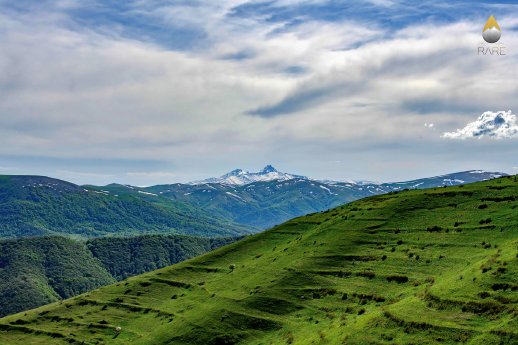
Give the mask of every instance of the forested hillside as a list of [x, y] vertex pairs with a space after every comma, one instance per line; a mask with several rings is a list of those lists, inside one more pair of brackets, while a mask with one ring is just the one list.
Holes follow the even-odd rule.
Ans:
[[0, 312], [1, 316], [24, 310], [33, 308], [62, 299], [71, 297], [107, 284], [115, 282], [114, 278], [108, 273], [99, 260], [95, 259], [82, 243], [69, 239], [58, 237], [37, 238], [0, 241], [0, 306]]
[[135, 275], [161, 268], [202, 254], [224, 245], [235, 241], [239, 238], [205, 238], [171, 235], [167, 236], [153, 235], [142, 236], [123, 238], [100, 238], [91, 240], [87, 242], [87, 247], [96, 258], [100, 260], [102, 264], [115, 279], [120, 280]]
[[119, 236], [150, 234], [178, 234], [213, 237], [237, 236], [253, 232], [253, 228], [240, 225], [216, 216], [211, 215], [196, 207], [168, 200], [162, 204], [149, 202], [144, 199], [130, 195], [112, 195], [105, 192], [87, 189], [70, 183], [45, 177], [29, 176], [0, 176], [0, 238], [8, 238], [50, 235], [65, 235], [83, 238], [99, 237], [108, 235]]
[[104, 238], [94, 239], [85, 243], [57, 236], [49, 237], [15, 239], [0, 241], [0, 317], [36, 307], [83, 293], [133, 275], [139, 274], [176, 263], [201, 254], [234, 241], [238, 238], [218, 238], [214, 239], [172, 235], [149, 235], [127, 238]]

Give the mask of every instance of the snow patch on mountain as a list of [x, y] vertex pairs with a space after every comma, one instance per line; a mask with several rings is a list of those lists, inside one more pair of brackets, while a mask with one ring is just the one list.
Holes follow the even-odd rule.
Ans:
[[234, 197], [240, 200], [244, 201], [241, 197], [233, 193], [227, 191], [226, 194]]
[[157, 194], [143, 191], [138, 191], [138, 193], [146, 195], [157, 196], [158, 196]]

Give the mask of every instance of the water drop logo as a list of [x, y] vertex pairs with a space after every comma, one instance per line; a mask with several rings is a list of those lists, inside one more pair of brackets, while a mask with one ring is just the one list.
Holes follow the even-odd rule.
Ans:
[[491, 15], [485, 25], [483, 31], [482, 35], [484, 39], [487, 43], [494, 43], [498, 42], [501, 37], [502, 32], [501, 31], [500, 27], [495, 18], [493, 15]]

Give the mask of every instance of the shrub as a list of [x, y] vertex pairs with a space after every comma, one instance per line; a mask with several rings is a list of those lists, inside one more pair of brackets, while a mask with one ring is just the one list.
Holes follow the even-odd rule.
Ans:
[[488, 301], [482, 302], [478, 302], [472, 301], [467, 303], [460, 309], [464, 312], [471, 312], [477, 314], [481, 314], [496, 315], [502, 312], [505, 308], [505, 307], [496, 302]]
[[288, 332], [286, 335], [286, 343], [289, 344], [293, 344], [294, 340], [294, 336], [292, 332]]
[[508, 270], [504, 267], [498, 267], [496, 271], [497, 274], [502, 274], [506, 272]]
[[483, 225], [484, 224], [489, 224], [493, 221], [492, 220], [491, 218], [487, 218], [487, 219], [480, 220], [479, 224]]
[[359, 272], [358, 271], [357, 276], [367, 277], [365, 278], [371, 279], [375, 277], [375, 273], [371, 271], [361, 271], [363, 272]]
[[435, 282], [435, 278], [433, 277], [427, 277], [425, 280], [426, 283], [433, 284]]
[[325, 338], [325, 333], [321, 331], [319, 331], [319, 336], [321, 340], [324, 340]]
[[426, 228], [428, 229], [425, 229], [429, 232], [440, 232], [442, 229], [443, 231], [442, 227], [435, 225], [431, 227]]
[[409, 280], [407, 276], [401, 275], [390, 275], [385, 279], [390, 282], [405, 283]]

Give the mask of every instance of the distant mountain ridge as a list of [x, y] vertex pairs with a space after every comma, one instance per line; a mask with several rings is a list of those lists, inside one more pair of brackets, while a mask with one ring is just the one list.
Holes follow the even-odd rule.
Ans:
[[240, 169], [236, 169], [219, 177], [210, 178], [200, 181], [195, 181], [188, 184], [194, 185], [210, 183], [214, 183], [230, 185], [244, 185], [256, 182], [283, 181], [297, 178], [308, 179], [308, 178], [304, 176], [280, 172], [271, 165], [267, 165], [260, 172], [250, 172]]
[[[492, 179], [507, 174], [480, 170], [473, 170], [425, 178], [402, 182], [378, 183], [364, 181], [348, 182], [315, 180], [304, 176], [280, 172], [272, 166], [268, 166], [258, 173], [245, 173], [241, 170], [237, 169], [219, 178], [204, 180], [209, 182], [199, 182], [192, 184], [180, 184], [160, 185], [143, 188], [118, 185], [105, 186], [100, 188], [113, 194], [129, 193], [151, 201], [166, 198], [195, 206], [215, 215], [246, 225], [261, 229], [266, 229], [290, 219], [310, 213], [322, 211], [349, 202], [369, 196], [399, 191], [405, 189], [417, 189], [435, 187], [450, 186]], [[239, 183], [229, 183], [229, 177], [239, 177]], [[243, 182], [252, 180], [251, 176], [257, 179], [253, 182]]]
[[[486, 179], [497, 178], [503, 176], [507, 176], [507, 174], [499, 172], [489, 172], [482, 170], [471, 170], [424, 178], [401, 182], [378, 182], [363, 180], [321, 180], [310, 178], [306, 176], [289, 173], [281, 172], [271, 165], [266, 165], [263, 169], [257, 172], [251, 172], [240, 169], [235, 169], [219, 177], [213, 177], [198, 181], [189, 182], [188, 185], [220, 184], [234, 186], [241, 186], [257, 182], [284, 181], [295, 179], [302, 179], [311, 181], [315, 181], [327, 184], [334, 184], [345, 183], [362, 186], [376, 185], [387, 186], [403, 184], [410, 185], [414, 182], [421, 182], [424, 180], [439, 180], [444, 177], [443, 182], [447, 185], [453, 185], [450, 181], [457, 181], [460, 183], [467, 183], [480, 181]], [[457, 178], [462, 176], [464, 180]]]
[[150, 234], [179, 234], [212, 237], [240, 236], [254, 230], [218, 217], [196, 207], [167, 199], [148, 201], [146, 192], [124, 187], [125, 189], [137, 192], [132, 194], [110, 193], [104, 187], [80, 186], [67, 182], [47, 177], [37, 176], [5, 176], [0, 176], [0, 238], [10, 238], [49, 235], [60, 235], [87, 238], [106, 236], [120, 236]]
[[385, 183], [321, 181], [298, 175], [280, 172], [270, 165], [256, 173], [246, 173], [241, 170], [236, 170], [210, 182], [191, 184], [175, 184], [140, 187], [117, 184], [102, 186], [81, 186], [47, 177], [29, 176], [0, 176], [0, 238], [6, 238], [49, 235], [61, 235], [88, 238], [104, 236], [120, 236], [146, 234], [181, 234], [212, 237], [238, 236], [259, 231], [299, 216], [324, 210], [369, 196], [409, 189], [449, 186], [486, 180], [507, 175], [503, 173], [474, 170], [402, 182]]

